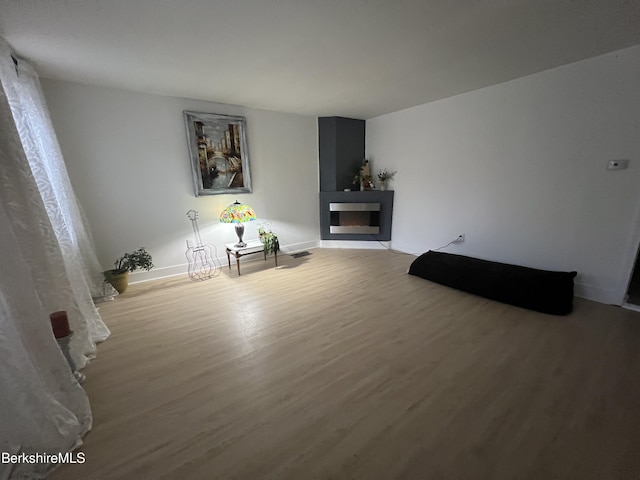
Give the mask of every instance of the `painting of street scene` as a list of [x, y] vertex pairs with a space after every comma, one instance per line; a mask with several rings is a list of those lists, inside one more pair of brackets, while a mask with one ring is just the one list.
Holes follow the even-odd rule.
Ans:
[[184, 112], [194, 177], [196, 196], [214, 194], [239, 193], [251, 193], [251, 187], [246, 136], [246, 121], [244, 117], [192, 112]]

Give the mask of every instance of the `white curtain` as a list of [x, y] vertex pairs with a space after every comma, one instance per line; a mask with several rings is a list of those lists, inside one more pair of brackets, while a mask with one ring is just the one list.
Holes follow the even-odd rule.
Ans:
[[[30, 66], [21, 60], [15, 65], [8, 44], [0, 38], [0, 270], [0, 452], [65, 452], [79, 444], [81, 436], [91, 428], [91, 412], [86, 394], [74, 378], [52, 334], [49, 313], [60, 310], [67, 311], [73, 335], [70, 345], [71, 356], [79, 369], [96, 353], [96, 343], [107, 338], [109, 331], [96, 310], [91, 296], [100, 293], [101, 270], [69, 181], [36, 74]], [[13, 468], [12, 478], [38, 478], [48, 467], [36, 464], [5, 465], [0, 463], [0, 480]]]

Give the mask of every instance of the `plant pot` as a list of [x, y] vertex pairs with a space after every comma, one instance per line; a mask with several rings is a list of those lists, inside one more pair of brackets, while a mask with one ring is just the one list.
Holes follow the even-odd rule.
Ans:
[[105, 280], [109, 283], [121, 294], [125, 292], [128, 286], [129, 271], [121, 272], [114, 270], [104, 271], [104, 276]]

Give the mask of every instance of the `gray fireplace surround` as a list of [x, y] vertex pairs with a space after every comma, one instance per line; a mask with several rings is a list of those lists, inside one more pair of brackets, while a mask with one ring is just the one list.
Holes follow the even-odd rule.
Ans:
[[320, 174], [320, 206], [321, 240], [334, 240], [387, 241], [391, 240], [391, 229], [394, 191], [359, 191], [359, 185], [353, 185], [353, 177], [363, 163], [365, 152], [365, 121], [341, 117], [319, 117], [318, 122]]
[[[391, 227], [394, 191], [373, 191], [335, 192], [320, 192], [320, 207], [321, 239], [326, 240], [346, 240], [387, 241], [391, 240]], [[351, 225], [340, 225], [340, 216], [345, 212], [363, 212], [360, 218], [364, 221], [359, 222], [357, 214], [348, 216], [352, 221], [346, 222]], [[378, 205], [380, 210], [361, 210], [360, 204]], [[332, 229], [332, 226], [355, 227], [357, 228]], [[341, 205], [341, 211], [335, 211], [335, 204]], [[349, 204], [354, 205], [354, 210], [349, 210]], [[356, 233], [360, 226], [362, 233]], [[334, 210], [330, 209], [334, 203]], [[339, 233], [342, 229], [346, 233]], [[365, 219], [369, 220], [367, 224]]]

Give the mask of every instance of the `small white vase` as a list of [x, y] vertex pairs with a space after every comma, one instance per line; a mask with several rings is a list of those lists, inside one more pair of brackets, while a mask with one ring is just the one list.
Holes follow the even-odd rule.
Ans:
[[386, 180], [381, 180], [380, 183], [379, 190], [381, 191], [385, 191], [386, 189]]

